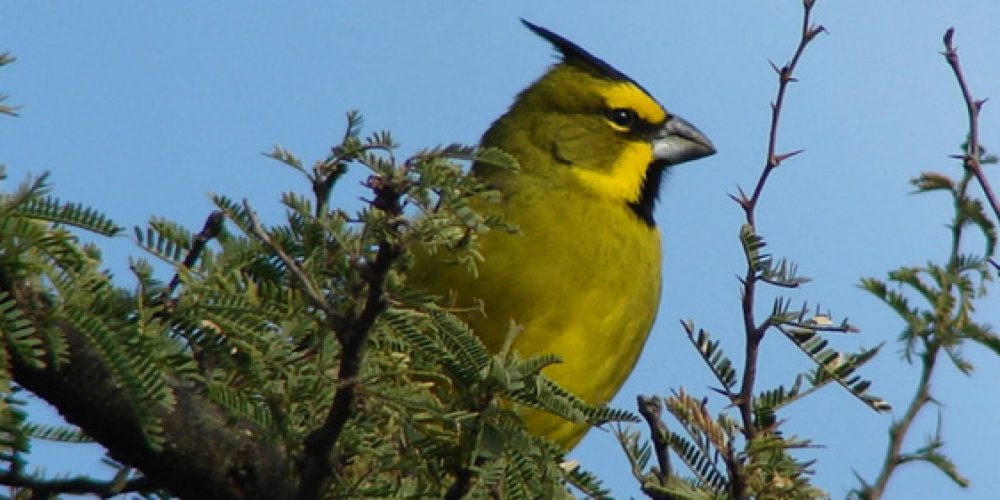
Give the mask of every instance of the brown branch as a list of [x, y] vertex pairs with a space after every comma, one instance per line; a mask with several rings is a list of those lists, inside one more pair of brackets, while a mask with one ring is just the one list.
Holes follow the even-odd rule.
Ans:
[[659, 472], [658, 477], [662, 485], [667, 485], [672, 472], [669, 455], [669, 432], [662, 418], [663, 406], [661, 398], [653, 396], [649, 397], [639, 395], [637, 399], [638, 411], [646, 421], [650, 429], [650, 434], [655, 455], [659, 465]]
[[915, 394], [902, 419], [892, 424], [889, 429], [889, 444], [881, 470], [874, 484], [869, 486], [865, 486], [860, 496], [866, 500], [877, 500], [882, 496], [890, 478], [897, 467], [902, 464], [901, 451], [905, 437], [920, 411], [932, 398], [930, 392], [930, 382], [936, 362], [939, 346], [933, 341], [925, 343], [927, 349], [921, 357], [922, 363], [922, 369], [918, 385]]
[[[800, 41], [790, 61], [781, 68], [774, 67], [778, 77], [778, 87], [776, 99], [772, 104], [772, 109], [767, 156], [765, 166], [750, 197], [742, 195], [738, 200], [744, 210], [747, 222], [751, 227], [755, 227], [755, 209], [771, 172], [784, 160], [799, 152], [782, 155], [776, 154], [778, 132], [782, 108], [789, 83], [795, 81], [794, 71], [806, 47], [825, 28], [810, 24], [810, 16], [814, 1], [807, 0], [803, 3], [804, 9]], [[742, 281], [744, 285], [742, 304], [744, 320], [744, 327], [747, 341], [745, 354], [746, 360], [738, 404], [740, 408], [744, 426], [744, 434], [749, 440], [754, 434], [754, 427], [752, 419], [752, 393], [756, 376], [757, 352], [767, 326], [758, 327], [754, 318], [755, 285], [760, 278], [752, 262], [748, 262], [746, 274]]]
[[[785, 160], [800, 153], [801, 149], [785, 154], [777, 154], [777, 140], [782, 110], [789, 84], [795, 81], [794, 72], [806, 48], [813, 39], [826, 30], [821, 26], [811, 24], [810, 15], [816, 0], [804, 0], [801, 34], [797, 48], [788, 63], [780, 68], [771, 63], [778, 76], [777, 96], [771, 106], [771, 117], [765, 165], [749, 198], [741, 191], [739, 198], [734, 197], [744, 210], [747, 224], [756, 232], [755, 210], [771, 172]], [[756, 285], [761, 278], [753, 262], [748, 260], [747, 270], [742, 280], [743, 286], [741, 301], [745, 335], [744, 367], [740, 390], [733, 402], [738, 407], [742, 421], [744, 438], [749, 442], [757, 435], [753, 417], [753, 394], [757, 372], [759, 348], [769, 324], [757, 325], [754, 312]], [[725, 459], [731, 480], [730, 493], [733, 498], [745, 498], [745, 483], [739, 459], [728, 455]]]
[[49, 498], [54, 495], [64, 494], [85, 495], [93, 495], [106, 498], [124, 493], [143, 492], [151, 492], [157, 489], [147, 477], [142, 476], [125, 480], [113, 479], [109, 481], [102, 481], [87, 477], [76, 477], [60, 479], [44, 479], [23, 475], [14, 471], [0, 475], [0, 484], [10, 487], [28, 490], [33, 498]]
[[[185, 269], [191, 269], [203, 253], [205, 247], [209, 241], [215, 238], [221, 233], [225, 219], [225, 215], [220, 211], [213, 211], [206, 219], [202, 229], [195, 237], [191, 247], [182, 264]], [[180, 273], [176, 273], [170, 281], [166, 290], [163, 295], [166, 297], [171, 295], [180, 283]]]
[[[370, 334], [377, 318], [389, 306], [385, 294], [385, 283], [392, 266], [404, 252], [397, 242], [383, 240], [378, 243], [375, 257], [365, 269], [368, 290], [362, 311], [356, 316], [347, 320], [343, 329], [333, 328], [341, 345], [341, 355], [337, 387], [332, 404], [322, 425], [308, 434], [304, 441], [304, 448], [297, 460], [300, 482], [294, 498], [298, 500], [311, 500], [321, 498], [331, 478], [333, 471], [332, 451], [344, 428], [353, 414], [356, 397], [356, 379], [361, 369]], [[389, 179], [373, 176], [366, 184], [377, 194], [372, 206], [386, 211], [391, 218], [402, 215], [401, 198], [405, 192], [405, 179]], [[339, 319], [331, 317], [331, 325], [340, 324]]]
[[1000, 203], [994, 193], [990, 184], [983, 171], [980, 159], [981, 148], [979, 142], [979, 114], [986, 101], [974, 99], [968, 86], [961, 68], [957, 49], [953, 44], [954, 28], [949, 28], [945, 33], [943, 40], [945, 48], [943, 55], [950, 66], [960, 87], [967, 110], [969, 125], [969, 135], [966, 152], [963, 161], [964, 167], [971, 172], [979, 184], [999, 223], [1000, 221]]
[[279, 245], [270, 238], [256, 214], [251, 207], [248, 200], [244, 200], [243, 205], [250, 223], [250, 233], [271, 250], [281, 260], [298, 282], [300, 290], [304, 292], [306, 300], [314, 307], [322, 311], [329, 317], [333, 317], [335, 312], [329, 304], [325, 296], [299, 264]]
[[[1000, 210], [995, 196], [990, 185], [983, 172], [980, 160], [981, 150], [979, 142], [979, 113], [985, 101], [974, 99], [962, 72], [957, 50], [953, 44], [954, 28], [948, 28], [943, 36], [944, 56], [954, 74], [961, 91], [968, 115], [969, 128], [965, 154], [961, 157], [965, 171], [955, 195], [955, 222], [951, 225], [952, 241], [948, 266], [954, 266], [959, 257], [963, 225], [961, 221], [962, 215], [962, 204], [968, 184], [973, 177], [978, 181], [997, 218], [1000, 219]], [[860, 496], [867, 500], [875, 500], [882, 497], [890, 479], [896, 468], [906, 462], [901, 452], [907, 434], [916, 418], [927, 403], [933, 400], [930, 390], [933, 371], [943, 343], [935, 336], [924, 336], [922, 339], [925, 350], [920, 356], [922, 368], [915, 394], [903, 417], [891, 425], [889, 431], [889, 441], [884, 462], [873, 485], [864, 485]]]
[[167, 490], [180, 497], [215, 499], [262, 499], [287, 498], [293, 489], [291, 460], [282, 447], [264, 438], [264, 433], [248, 422], [230, 423], [232, 417], [180, 380], [167, 378], [176, 401], [174, 408], [151, 407], [147, 409], [161, 422], [164, 447], [154, 448], [146, 439], [130, 402], [105, 361], [81, 334], [66, 324], [53, 324], [49, 318], [52, 305], [46, 296], [27, 285], [0, 274], [0, 288], [11, 294], [39, 330], [56, 329], [65, 337], [69, 361], [40, 367], [24, 359], [12, 357], [12, 372], [16, 382], [56, 407], [67, 421], [77, 426], [107, 449], [111, 457], [140, 471], [148, 478], [150, 487]]
[[811, 25], [810, 20], [811, 10], [815, 4], [815, 0], [803, 0], [804, 12], [803, 16], [800, 41], [790, 61], [780, 68], [772, 63], [772, 67], [778, 75], [779, 81], [776, 99], [771, 106], [772, 110], [767, 154], [765, 166], [751, 196], [748, 200], [744, 197], [742, 203], [748, 222], [751, 226], [755, 226], [754, 211], [770, 173], [785, 160], [801, 153], [803, 149], [784, 154], [777, 154], [777, 139], [781, 113], [789, 83], [797, 81], [794, 77], [794, 72], [805, 49], [812, 40], [826, 29], [820, 25]]

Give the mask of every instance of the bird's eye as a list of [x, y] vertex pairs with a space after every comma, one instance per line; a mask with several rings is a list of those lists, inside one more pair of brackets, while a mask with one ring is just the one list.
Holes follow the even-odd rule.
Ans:
[[636, 120], [636, 115], [633, 110], [624, 108], [615, 108], [607, 111], [606, 118], [619, 128], [628, 129], [632, 127]]

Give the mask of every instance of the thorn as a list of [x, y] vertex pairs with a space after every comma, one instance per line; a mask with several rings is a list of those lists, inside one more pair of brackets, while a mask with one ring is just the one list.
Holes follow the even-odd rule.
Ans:
[[952, 42], [955, 30], [954, 27], [949, 27], [946, 31], [943, 38], [944, 44], [949, 52], [953, 51], [952, 47]]
[[781, 74], [781, 69], [779, 69], [775, 63], [770, 59], [768, 59], [768, 62], [773, 70], [778, 74]]
[[790, 83], [798, 82], [799, 81], [798, 78], [789, 76], [789, 77], [786, 78], [786, 81]]
[[738, 185], [739, 197], [732, 194], [728, 194], [726, 195], [742, 207], [744, 210], [748, 209], [750, 201], [743, 190]]
[[811, 25], [805, 34], [805, 40], [810, 43], [815, 37], [822, 33], [826, 31], [822, 25]]
[[745, 192], [740, 188], [738, 186], [739, 195], [738, 197], [729, 193], [728, 196], [742, 206], [745, 206], [749, 201], [749, 199]]
[[775, 156], [773, 160], [774, 165], [776, 166], [788, 159], [798, 155], [804, 152], [804, 149], [800, 149], [791, 152], [778, 155]]
[[983, 105], [988, 101], [988, 98], [984, 99], [974, 101], [974, 105], [976, 109], [977, 112], [981, 110]]
[[964, 160], [965, 159], [965, 155], [953, 154], [952, 155], [948, 155], [949, 158], [954, 159]]

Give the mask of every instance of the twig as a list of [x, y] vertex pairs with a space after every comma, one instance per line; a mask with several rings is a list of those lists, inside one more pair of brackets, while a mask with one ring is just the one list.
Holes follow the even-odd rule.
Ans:
[[[213, 211], [207, 218], [202, 229], [194, 238], [191, 248], [182, 264], [183, 268], [190, 269], [200, 257], [207, 243], [218, 236], [222, 230], [225, 217], [221, 211]], [[180, 273], [176, 273], [170, 282], [163, 296], [168, 297], [173, 293], [180, 282]]]
[[948, 28], [943, 38], [945, 49], [943, 55], [953, 71], [962, 93], [967, 109], [969, 124], [969, 136], [965, 155], [963, 159], [964, 167], [972, 173], [981, 187], [996, 217], [1000, 222], [1000, 204], [989, 183], [983, 171], [980, 159], [979, 128], [978, 122], [979, 114], [986, 100], [975, 100], [972, 95], [962, 72], [957, 51], [953, 44], [954, 28]]
[[926, 351], [921, 357], [922, 363], [922, 369], [920, 379], [915, 394], [902, 419], [892, 424], [889, 430], [890, 440], [883, 465], [874, 485], [866, 486], [861, 493], [861, 497], [866, 500], [875, 500], [881, 498], [892, 474], [898, 466], [902, 464], [901, 451], [906, 434], [924, 405], [932, 400], [930, 393], [930, 382], [935, 365], [939, 347], [934, 341], [925, 341]]
[[[225, 215], [222, 211], [213, 211], [206, 219], [202, 229], [194, 238], [190, 249], [181, 265], [185, 269], [191, 269], [201, 256], [208, 242], [218, 237], [224, 227]], [[174, 275], [168, 285], [156, 298], [153, 304], [161, 304], [166, 306], [157, 313], [158, 317], [170, 320], [175, 309], [177, 300], [172, 297], [180, 283], [182, 273], [179, 269]], [[207, 352], [199, 343], [188, 338], [188, 345], [194, 358], [202, 373], [210, 373], [217, 363], [217, 357]]]
[[[345, 151], [339, 147], [335, 149], [334, 154], [320, 165], [309, 179], [316, 202], [315, 216], [319, 217], [327, 210], [331, 193], [335, 184], [347, 171], [347, 164], [365, 153], [372, 151], [381, 151], [391, 154], [393, 148], [378, 144], [365, 144], [349, 151]], [[349, 128], [342, 142], [346, 142], [349, 138]]]
[[253, 236], [274, 252], [285, 265], [297, 280], [308, 301], [315, 307], [323, 311], [330, 317], [334, 316], [333, 309], [319, 289], [296, 261], [286, 253], [282, 247], [274, 242], [267, 233], [256, 214], [252, 209], [248, 200], [244, 200], [243, 205], [250, 223], [250, 230]]
[[648, 424], [654, 451], [659, 465], [659, 472], [658, 476], [661, 484], [667, 485], [672, 472], [669, 455], [669, 431], [662, 419], [663, 405], [661, 399], [655, 396], [649, 397], [639, 395], [637, 399], [638, 410]]
[[[398, 242], [382, 241], [377, 244], [376, 256], [368, 265], [365, 273], [368, 291], [362, 311], [356, 316], [347, 320], [344, 328], [333, 328], [341, 345], [341, 355], [337, 387], [332, 404], [322, 425], [308, 434], [304, 441], [304, 448], [298, 460], [300, 483], [295, 496], [296, 500], [313, 500], [321, 497], [333, 471], [332, 451], [340, 435], [353, 413], [356, 397], [356, 378], [360, 372], [370, 333], [377, 318], [388, 306], [384, 291], [386, 278], [393, 264], [404, 253]], [[391, 218], [402, 214], [401, 198], [405, 191], [404, 180], [400, 181], [372, 176], [367, 184], [377, 194], [371, 205], [387, 212]], [[331, 315], [331, 322], [336, 322], [335, 318]]]
[[[794, 71], [807, 45], [820, 33], [824, 31], [824, 27], [811, 25], [810, 14], [815, 2], [807, 0], [804, 4], [801, 38], [792, 58], [784, 67], [778, 68], [772, 64], [779, 77], [779, 81], [776, 99], [772, 105], [772, 112], [766, 163], [750, 198], [741, 196], [738, 200], [744, 210], [748, 225], [755, 226], [755, 209], [771, 172], [784, 160], [802, 151], [780, 155], [776, 155], [777, 137], [781, 112], [788, 85], [795, 80]], [[756, 371], [757, 352], [766, 328], [758, 327], [754, 318], [753, 304], [756, 282], [761, 279], [754, 266], [750, 262], [745, 277], [741, 280], [744, 284], [743, 307], [745, 332], [747, 337], [746, 360], [738, 404], [741, 410], [744, 426], [743, 433], [749, 440], [754, 434], [751, 403]]]
[[[985, 100], [974, 100], [963, 75], [957, 51], [953, 44], [954, 28], [948, 28], [943, 37], [944, 50], [942, 54], [951, 68], [959, 85], [968, 112], [969, 128], [965, 154], [961, 157], [965, 171], [955, 194], [955, 222], [951, 225], [952, 239], [948, 266], [954, 269], [959, 258], [962, 233], [962, 203], [965, 198], [968, 184], [973, 177], [977, 179], [996, 216], [1000, 219], [1000, 210], [995, 196], [981, 168], [978, 117]], [[925, 351], [920, 355], [922, 370], [915, 394], [902, 419], [893, 423], [889, 430], [889, 442], [882, 467], [873, 485], [865, 485], [860, 494], [865, 500], [875, 500], [881, 498], [895, 469], [907, 461], [901, 452], [906, 436], [914, 421], [927, 403], [933, 400], [930, 390], [932, 377], [937, 358], [943, 344], [937, 337], [925, 335], [921, 337]]]
[[[822, 26], [811, 24], [810, 17], [815, 0], [804, 0], [801, 33], [798, 45], [791, 59], [781, 69], [772, 63], [772, 67], [778, 75], [777, 95], [771, 106], [771, 119], [766, 160], [764, 168], [749, 199], [741, 190], [739, 198], [733, 197], [744, 210], [747, 224], [756, 232], [755, 210], [771, 172], [785, 160], [803, 152], [799, 150], [784, 154], [777, 154], [777, 139], [781, 113], [788, 85], [796, 80], [793, 75], [800, 59], [809, 43], [825, 30]], [[757, 435], [753, 418], [753, 395], [760, 344], [768, 327], [768, 322], [758, 327], [754, 313], [756, 283], [761, 280], [753, 262], [749, 262], [743, 280], [742, 308], [746, 341], [745, 350], [745, 361], [740, 392], [736, 396], [733, 402], [739, 409], [742, 420], [744, 437], [749, 441]], [[731, 457], [724, 457], [728, 467], [731, 480], [730, 492], [733, 498], [745, 498], [745, 484], [739, 461]]]
[[109, 481], [99, 481], [85, 476], [61, 479], [44, 479], [27, 476], [11, 471], [0, 476], [0, 484], [14, 488], [21, 488], [29, 490], [32, 498], [48, 498], [57, 494], [94, 495], [105, 498], [125, 493], [150, 491], [157, 488], [148, 477], [142, 476], [122, 481], [116, 478]]

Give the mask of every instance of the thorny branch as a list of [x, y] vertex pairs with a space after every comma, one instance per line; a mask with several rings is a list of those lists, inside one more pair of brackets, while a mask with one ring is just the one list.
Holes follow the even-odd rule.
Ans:
[[[873, 485], [865, 485], [859, 495], [866, 500], [875, 500], [882, 497], [890, 479], [898, 467], [906, 462], [902, 452], [905, 439], [916, 418], [927, 404], [933, 401], [931, 390], [931, 382], [938, 356], [942, 348], [942, 344], [937, 338], [921, 336], [921, 341], [925, 350], [920, 356], [921, 372], [914, 396], [902, 418], [892, 424], [889, 430], [889, 440], [884, 461]], [[953, 44], [954, 28], [948, 28], [942, 38], [945, 49], [942, 53], [953, 72], [961, 91], [968, 114], [968, 137], [965, 154], [957, 157], [962, 160], [967, 174], [962, 181], [959, 193], [964, 193], [970, 175], [977, 179], [996, 216], [1000, 219], [1000, 212], [996, 198], [988, 181], [984, 175], [980, 159], [981, 151], [979, 140], [979, 115], [985, 100], [974, 100], [962, 71], [957, 50]], [[957, 220], [961, 215], [956, 212], [956, 221], [951, 227], [952, 235], [952, 242], [948, 265], [952, 267], [959, 257], [961, 237], [963, 225]]]
[[945, 49], [943, 55], [953, 71], [962, 93], [967, 108], [969, 124], [969, 135], [966, 153], [963, 159], [964, 167], [973, 174], [979, 183], [996, 217], [1000, 221], [1000, 203], [994, 193], [990, 184], [983, 171], [980, 160], [979, 125], [978, 120], [980, 111], [985, 103], [986, 99], [978, 100], [974, 99], [964, 77], [961, 67], [957, 49], [953, 44], [954, 28], [949, 28], [943, 38]]
[[[310, 500], [320, 498], [333, 473], [334, 465], [332, 458], [333, 449], [343, 430], [352, 415], [356, 400], [356, 378], [360, 372], [370, 333], [378, 317], [388, 306], [385, 294], [385, 281], [393, 264], [404, 252], [398, 243], [385, 238], [377, 244], [377, 249], [373, 260], [359, 264], [365, 266], [364, 273], [368, 288], [363, 308], [357, 315], [343, 320], [331, 315], [331, 328], [335, 331], [341, 346], [341, 356], [337, 387], [331, 407], [322, 425], [306, 436], [303, 451], [298, 458], [300, 482], [295, 498], [299, 500]], [[376, 193], [371, 206], [385, 211], [393, 218], [403, 214], [401, 199], [407, 190], [405, 176], [387, 178], [376, 175], [368, 179], [367, 186]]]
[[[744, 210], [747, 224], [756, 232], [755, 221], [755, 210], [771, 172], [785, 160], [799, 154], [802, 150], [781, 154], [776, 153], [778, 132], [782, 109], [789, 84], [795, 81], [794, 72], [807, 46], [821, 33], [825, 32], [824, 26], [811, 24], [811, 12], [816, 0], [804, 0], [801, 34], [797, 48], [788, 63], [780, 68], [771, 63], [778, 76], [777, 95], [771, 107], [771, 119], [766, 160], [764, 168], [749, 199], [741, 189], [739, 198], [733, 197]], [[744, 437], [749, 441], [757, 434], [753, 418], [753, 393], [756, 376], [759, 348], [765, 332], [771, 325], [766, 322], [758, 326], [754, 313], [756, 283], [762, 279], [752, 262], [748, 262], [746, 273], [743, 279], [742, 308], [746, 340], [744, 366], [741, 387], [733, 402], [739, 409], [742, 420]], [[735, 498], [745, 498], [745, 485], [739, 461], [725, 456], [731, 480], [731, 495]]]

